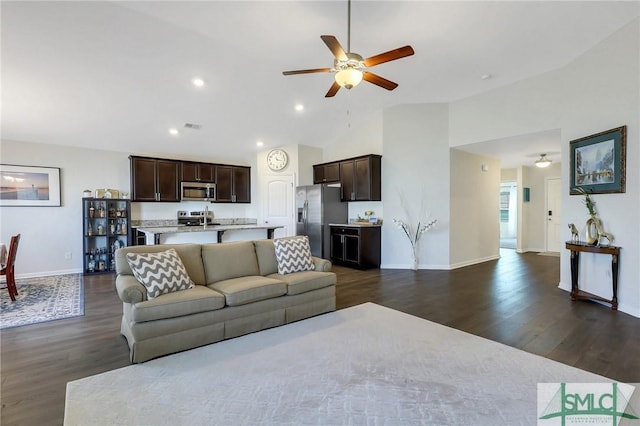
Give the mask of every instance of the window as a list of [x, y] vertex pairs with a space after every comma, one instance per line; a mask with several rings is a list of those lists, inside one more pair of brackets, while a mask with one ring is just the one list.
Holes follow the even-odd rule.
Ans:
[[500, 221], [503, 222], [509, 222], [509, 204], [510, 192], [508, 191], [501, 191], [500, 194]]

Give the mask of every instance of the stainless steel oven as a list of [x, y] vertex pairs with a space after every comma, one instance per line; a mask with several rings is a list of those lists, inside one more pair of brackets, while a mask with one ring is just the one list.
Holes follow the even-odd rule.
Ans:
[[189, 182], [181, 182], [181, 201], [216, 201], [216, 183]]

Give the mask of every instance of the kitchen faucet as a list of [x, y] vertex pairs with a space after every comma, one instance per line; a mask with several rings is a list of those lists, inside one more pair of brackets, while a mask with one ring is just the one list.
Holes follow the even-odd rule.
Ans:
[[208, 217], [208, 205], [205, 205], [204, 211], [203, 224], [204, 229], [208, 228], [207, 227]]

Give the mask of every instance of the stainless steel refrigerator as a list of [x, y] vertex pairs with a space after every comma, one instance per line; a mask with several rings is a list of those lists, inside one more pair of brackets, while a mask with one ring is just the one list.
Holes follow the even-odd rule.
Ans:
[[340, 201], [340, 187], [331, 187], [324, 184], [317, 184], [308, 186], [301, 186], [296, 188], [296, 235], [307, 235], [310, 241], [311, 251], [314, 256], [329, 259], [330, 255], [330, 234], [329, 223], [343, 224], [348, 223], [348, 203]]

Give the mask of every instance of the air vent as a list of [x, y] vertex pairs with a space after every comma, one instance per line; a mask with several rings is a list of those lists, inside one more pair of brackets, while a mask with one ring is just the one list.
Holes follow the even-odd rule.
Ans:
[[197, 130], [200, 130], [202, 127], [202, 125], [193, 123], [185, 123], [184, 126], [186, 128]]

